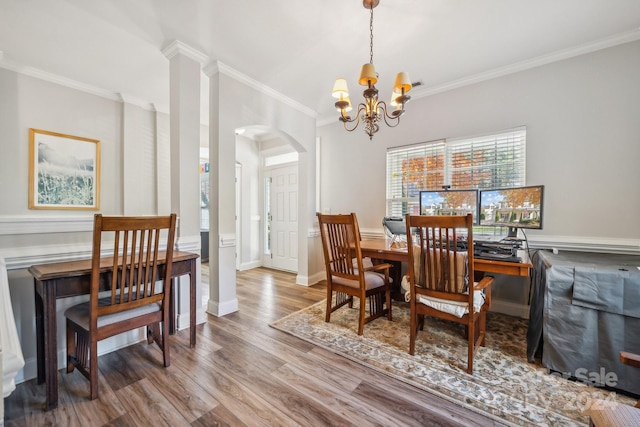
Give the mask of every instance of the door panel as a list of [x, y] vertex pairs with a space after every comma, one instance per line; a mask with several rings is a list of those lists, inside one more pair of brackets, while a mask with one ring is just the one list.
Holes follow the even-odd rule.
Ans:
[[288, 166], [271, 170], [272, 181], [271, 190], [271, 199], [272, 203], [271, 210], [272, 215], [271, 230], [272, 239], [271, 246], [271, 253], [272, 257], [271, 264], [273, 268], [296, 272], [298, 268], [298, 248], [297, 244], [298, 236], [297, 231], [298, 225], [297, 220], [298, 198], [298, 171], [297, 166]]

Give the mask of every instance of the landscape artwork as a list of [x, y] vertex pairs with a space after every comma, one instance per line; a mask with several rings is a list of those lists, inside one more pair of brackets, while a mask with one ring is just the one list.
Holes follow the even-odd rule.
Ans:
[[29, 149], [30, 158], [29, 177], [29, 209], [52, 209], [99, 210], [100, 158], [100, 144], [98, 140], [34, 129], [29, 129], [30, 144]]

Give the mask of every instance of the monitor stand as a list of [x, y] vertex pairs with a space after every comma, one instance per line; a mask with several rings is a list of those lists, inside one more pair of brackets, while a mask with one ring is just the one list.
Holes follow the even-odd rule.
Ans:
[[506, 238], [511, 240], [512, 239], [517, 239], [518, 229], [519, 228], [513, 227], [508, 227], [508, 233]]

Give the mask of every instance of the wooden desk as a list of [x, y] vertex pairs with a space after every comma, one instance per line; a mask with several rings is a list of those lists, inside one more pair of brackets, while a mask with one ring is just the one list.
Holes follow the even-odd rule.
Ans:
[[[86, 294], [90, 293], [91, 259], [36, 265], [31, 266], [28, 270], [34, 278], [37, 352], [37, 384], [46, 383], [46, 410], [57, 407], [58, 402], [57, 335], [56, 299]], [[175, 251], [173, 255], [172, 279], [186, 274], [190, 275], [190, 343], [191, 347], [195, 346], [196, 338], [196, 287], [197, 283], [196, 270], [196, 260], [199, 256], [194, 253]], [[101, 287], [110, 282], [106, 277], [112, 274], [112, 258], [108, 257], [101, 260]], [[170, 332], [175, 334], [175, 286], [171, 293], [170, 314]]]
[[[528, 277], [530, 268], [532, 268], [532, 264], [526, 255], [526, 251], [521, 251], [524, 253], [518, 256], [525, 256], [522, 263], [499, 261], [474, 258], [474, 270], [483, 272]], [[408, 252], [406, 248], [389, 248], [390, 240], [384, 239], [369, 239], [361, 241], [361, 248], [363, 256], [387, 261], [404, 262], [408, 262]]]

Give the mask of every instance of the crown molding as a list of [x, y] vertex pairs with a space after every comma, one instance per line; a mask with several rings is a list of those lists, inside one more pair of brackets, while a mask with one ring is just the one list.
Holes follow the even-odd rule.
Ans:
[[640, 26], [638, 28], [589, 43], [558, 51], [552, 53], [516, 63], [439, 85], [426, 88], [417, 91], [412, 97], [417, 98], [425, 97], [481, 82], [527, 70], [548, 64], [586, 54], [633, 41], [640, 40]]
[[248, 86], [289, 106], [294, 109], [299, 111], [306, 115], [315, 119], [318, 115], [317, 112], [290, 98], [264, 84], [259, 82], [244, 74], [217, 60], [213, 61], [203, 68], [203, 72], [210, 78], [216, 74], [220, 73], [230, 77]]
[[136, 106], [148, 111], [154, 112], [158, 111], [155, 105], [140, 98], [135, 97], [130, 95], [119, 92], [117, 93], [120, 102], [124, 104], [128, 104]]
[[22, 65], [4, 56], [4, 54], [0, 54], [0, 68], [4, 68], [18, 73], [24, 75], [53, 83], [112, 100], [116, 101], [120, 101], [120, 97], [116, 93], [91, 85], [87, 84], [52, 73], [47, 72], [36, 68]]
[[[412, 100], [430, 96], [441, 93], [508, 75], [567, 59], [634, 41], [640, 40], [640, 26], [638, 28], [589, 43], [574, 47], [558, 51], [552, 53], [491, 70], [438, 85], [417, 89], [411, 93]], [[317, 126], [324, 126], [338, 121], [336, 116], [326, 116], [317, 120]]]
[[190, 46], [178, 40], [175, 40], [167, 46], [161, 50], [162, 54], [170, 60], [175, 56], [179, 54], [183, 55], [201, 64], [205, 64], [209, 61], [209, 57], [205, 54]]

